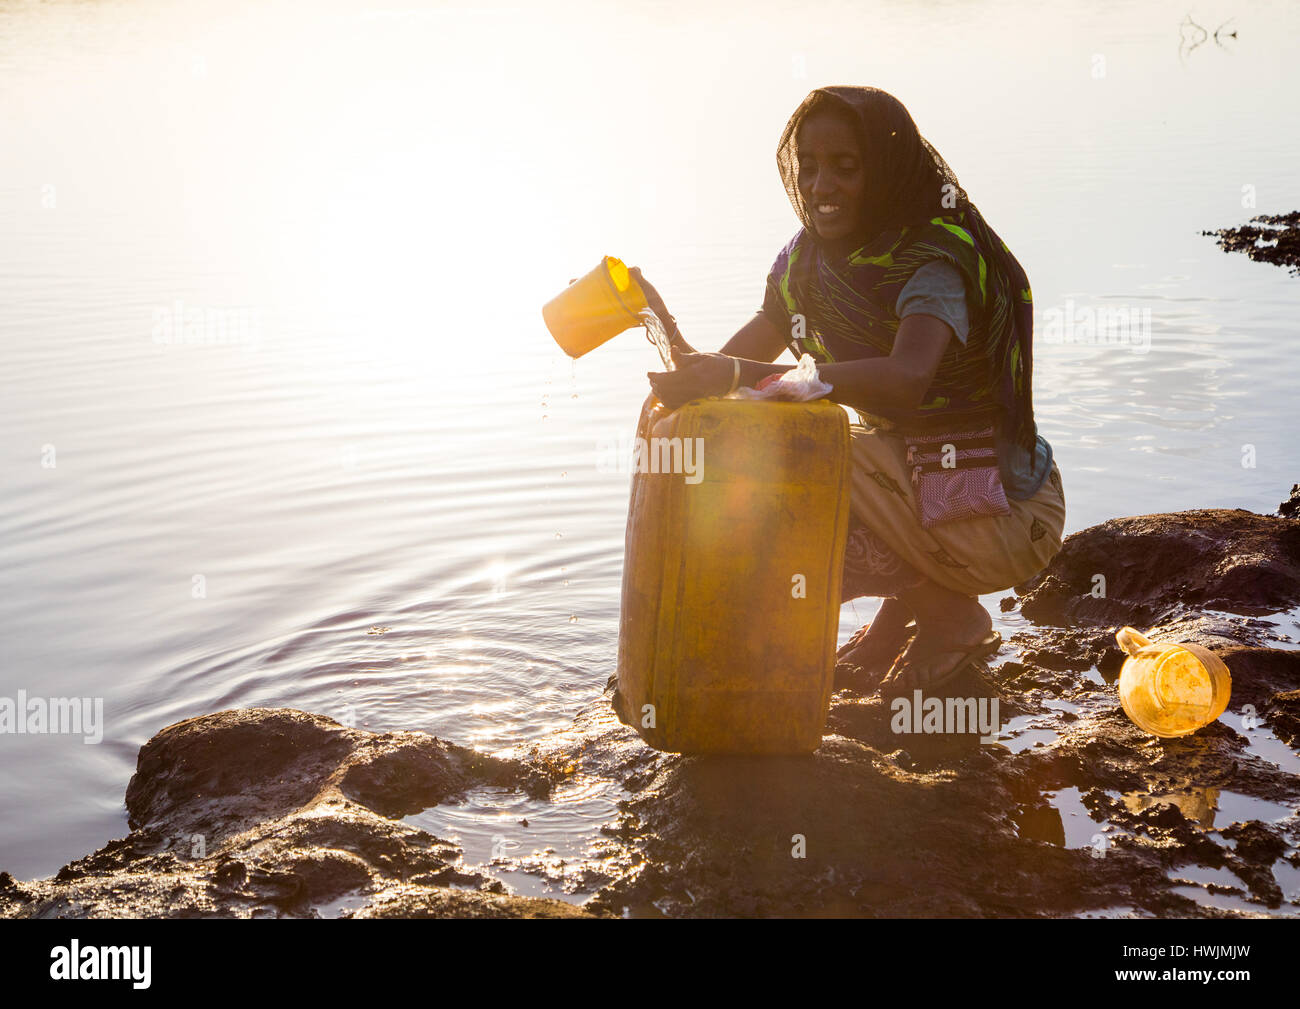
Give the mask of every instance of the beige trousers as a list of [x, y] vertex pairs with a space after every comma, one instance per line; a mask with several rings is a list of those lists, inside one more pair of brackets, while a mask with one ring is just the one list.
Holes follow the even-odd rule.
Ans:
[[973, 596], [1005, 590], [1038, 574], [1061, 548], [1065, 509], [1061, 478], [1056, 463], [1034, 498], [1022, 501], [1007, 499], [1012, 512], [1005, 516], [988, 516], [943, 523], [927, 530], [921, 526], [902, 436], [854, 424], [852, 428], [851, 510], [855, 518], [870, 529], [912, 567], [932, 581], [963, 594]]

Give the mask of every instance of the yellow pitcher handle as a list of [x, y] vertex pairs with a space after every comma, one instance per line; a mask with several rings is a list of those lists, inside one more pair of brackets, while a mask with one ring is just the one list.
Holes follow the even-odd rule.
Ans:
[[1116, 633], [1117, 642], [1122, 650], [1130, 656], [1136, 655], [1140, 650], [1151, 645], [1151, 641], [1132, 627], [1126, 626]]

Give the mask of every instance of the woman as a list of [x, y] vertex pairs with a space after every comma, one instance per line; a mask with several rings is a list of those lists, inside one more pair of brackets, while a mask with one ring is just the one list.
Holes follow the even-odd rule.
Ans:
[[1032, 411], [1031, 294], [1024, 271], [971, 203], [942, 157], [923, 139], [903, 104], [880, 89], [836, 86], [816, 90], [799, 105], [784, 132], [776, 154], [783, 182], [803, 227], [778, 256], [769, 275], [763, 309], [716, 354], [698, 354], [684, 341], [658, 292], [635, 271], [651, 305], [673, 336], [674, 371], [649, 375], [655, 396], [670, 408], [749, 385], [792, 367], [770, 363], [786, 349], [813, 355], [832, 400], [855, 409], [864, 423], [852, 426], [852, 517], [844, 574], [844, 600], [869, 595], [884, 597], [878, 616], [841, 651], [841, 658], [880, 677], [888, 694], [936, 690], [1001, 644], [977, 595], [1008, 589], [1041, 571], [1061, 547], [1065, 498], [1049, 444], [1037, 434]]

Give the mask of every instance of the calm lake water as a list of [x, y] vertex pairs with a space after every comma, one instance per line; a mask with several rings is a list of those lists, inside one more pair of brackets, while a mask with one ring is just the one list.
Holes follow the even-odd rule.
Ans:
[[[1278, 268], [1224, 255], [1200, 231], [1300, 207], [1300, 135], [1295, 119], [1300, 5], [1238, 2], [1196, 15], [1213, 36], [1194, 49], [1183, 3], [830, 3], [791, 7], [769, 3], [394, 6], [354, 3], [108, 2], [0, 3], [0, 228], [0, 695], [102, 697], [105, 738], [0, 735], [0, 868], [22, 878], [45, 875], [127, 831], [122, 797], [140, 745], [168, 723], [224, 708], [266, 705], [317, 711], [373, 730], [420, 729], [494, 753], [546, 734], [598, 696], [614, 666], [628, 475], [601, 471], [598, 441], [630, 435], [657, 355], [635, 331], [572, 363], [542, 327], [540, 304], [608, 252], [645, 269], [696, 346], [715, 350], [759, 307], [767, 266], [798, 226], [775, 171], [774, 148], [787, 117], [808, 90], [829, 83], [877, 84], [897, 94], [1029, 273], [1039, 314], [1035, 391], [1039, 425], [1056, 450], [1068, 500], [1067, 532], [1115, 515], [1216, 506], [1272, 511], [1300, 475], [1293, 357], [1299, 282]], [[527, 814], [532, 828], [511, 834], [512, 854], [579, 851], [618, 797], [576, 782], [549, 811], [503, 793], [413, 819], [464, 844], [468, 864], [487, 861], [490, 837]], [[1139, 327], [1109, 342], [1088, 341], [1083, 320], [1103, 309], [1128, 311]], [[557, 892], [559, 871], [510, 878], [520, 892]], [[842, 636], [872, 616], [874, 601], [844, 607]]]

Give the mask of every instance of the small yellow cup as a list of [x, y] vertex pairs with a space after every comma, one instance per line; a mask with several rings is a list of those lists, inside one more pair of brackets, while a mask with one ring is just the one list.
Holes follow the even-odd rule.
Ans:
[[1170, 738], [1186, 735], [1218, 719], [1227, 708], [1231, 692], [1231, 674], [1221, 659], [1208, 649], [1186, 642], [1153, 642], [1131, 627], [1124, 627], [1116, 635], [1118, 643], [1127, 656], [1118, 681], [1118, 693], [1124, 711], [1136, 725], [1156, 736]]
[[577, 280], [543, 307], [543, 315], [546, 325], [559, 346], [572, 358], [579, 358], [625, 330], [643, 324], [639, 313], [647, 307], [645, 295], [621, 260], [606, 256], [596, 268]]

